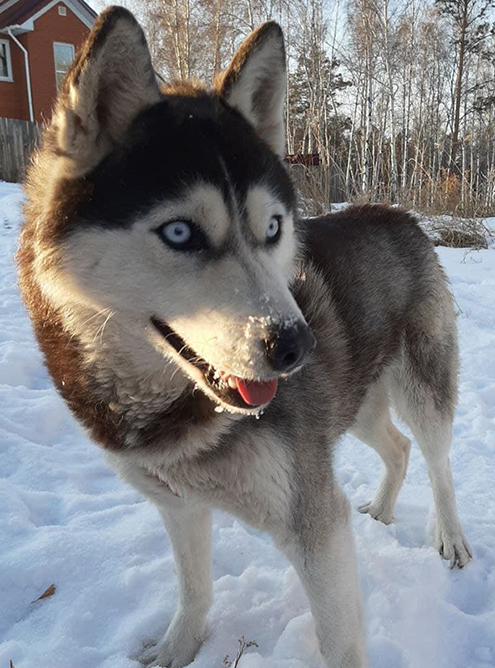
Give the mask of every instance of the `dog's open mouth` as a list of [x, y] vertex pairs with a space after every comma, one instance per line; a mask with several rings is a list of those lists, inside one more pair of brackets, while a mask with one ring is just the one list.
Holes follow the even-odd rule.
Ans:
[[205, 360], [196, 354], [187, 344], [169, 325], [155, 317], [151, 317], [151, 321], [155, 328], [184, 360], [200, 371], [206, 384], [219, 400], [225, 403], [238, 408], [255, 409], [267, 404], [274, 398], [277, 390], [278, 381], [274, 379], [267, 381], [246, 380], [216, 369]]

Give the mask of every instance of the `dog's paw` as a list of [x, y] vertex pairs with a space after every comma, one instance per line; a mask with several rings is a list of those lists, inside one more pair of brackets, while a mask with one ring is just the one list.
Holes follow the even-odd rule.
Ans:
[[147, 668], [182, 668], [190, 664], [194, 659], [201, 645], [201, 641], [196, 639], [191, 638], [186, 646], [179, 647], [172, 641], [165, 640], [163, 643], [147, 650], [140, 658], [141, 662]]
[[149, 648], [141, 655], [140, 660], [142, 664], [148, 668], [182, 668], [190, 664], [194, 659], [203, 641], [204, 627], [204, 623], [200, 623], [196, 621], [192, 622], [178, 614], [171, 623], [163, 641], [163, 642]]
[[387, 525], [393, 522], [393, 514], [391, 510], [373, 502], [369, 502], [358, 507], [359, 512], [364, 514], [368, 514], [375, 519]]
[[460, 533], [453, 534], [446, 531], [438, 530], [435, 543], [435, 546], [441, 556], [450, 562], [450, 569], [457, 567], [463, 568], [470, 560], [473, 556], [472, 551], [464, 536]]

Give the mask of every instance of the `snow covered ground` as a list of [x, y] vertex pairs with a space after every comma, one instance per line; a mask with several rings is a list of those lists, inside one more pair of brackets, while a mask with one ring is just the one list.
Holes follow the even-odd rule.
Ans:
[[[108, 469], [101, 451], [89, 441], [54, 391], [36, 346], [18, 294], [13, 258], [21, 217], [22, 194], [18, 186], [0, 182], [0, 568], [0, 667], [31, 668], [140, 668], [134, 657], [146, 641], [157, 637], [172, 617], [177, 594], [172, 553], [156, 510]], [[466, 254], [463, 250], [439, 249], [451, 280], [458, 305], [462, 363], [452, 462], [461, 519], [476, 556], [464, 571], [450, 571], [431, 546], [432, 500], [425, 464], [416, 446], [413, 450], [408, 475], [398, 502], [395, 523], [387, 527], [355, 511], [353, 517], [362, 586], [371, 668], [494, 668], [495, 659], [495, 249]], [[239, 636], [259, 643], [241, 659], [240, 668], [321, 668], [308, 602], [293, 570], [265, 537], [224, 513], [214, 515], [214, 601], [209, 620], [209, 636], [192, 666], [196, 668], [222, 668], [225, 655], [235, 656]], [[372, 497], [382, 470], [376, 453], [349, 437], [344, 440], [338, 454], [338, 476], [354, 508]], [[57, 588], [54, 595], [35, 601], [52, 584]]]

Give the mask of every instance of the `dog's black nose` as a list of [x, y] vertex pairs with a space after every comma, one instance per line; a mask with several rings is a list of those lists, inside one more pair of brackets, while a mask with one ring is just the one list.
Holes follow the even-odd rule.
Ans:
[[314, 348], [316, 344], [316, 340], [309, 327], [304, 323], [299, 323], [290, 327], [280, 327], [273, 329], [269, 336], [265, 341], [266, 352], [268, 360], [272, 368], [277, 371], [287, 373], [303, 364], [309, 354]]

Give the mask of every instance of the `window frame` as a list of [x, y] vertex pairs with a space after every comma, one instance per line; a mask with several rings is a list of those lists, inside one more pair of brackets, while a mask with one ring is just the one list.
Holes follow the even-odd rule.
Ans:
[[56, 47], [58, 46], [71, 47], [72, 51], [72, 59], [71, 64], [75, 57], [75, 45], [70, 43], [57, 42], [53, 42], [54, 71], [55, 77], [55, 81], [57, 90], [59, 90], [57, 79], [57, 74], [62, 74], [66, 75], [68, 70], [62, 72], [61, 70], [57, 70], [56, 53]]
[[0, 73], [0, 82], [14, 82], [13, 75], [12, 63], [10, 45], [10, 41], [6, 39], [0, 38], [0, 44], [7, 46], [5, 50], [6, 55], [7, 69], [7, 76], [2, 76]]

